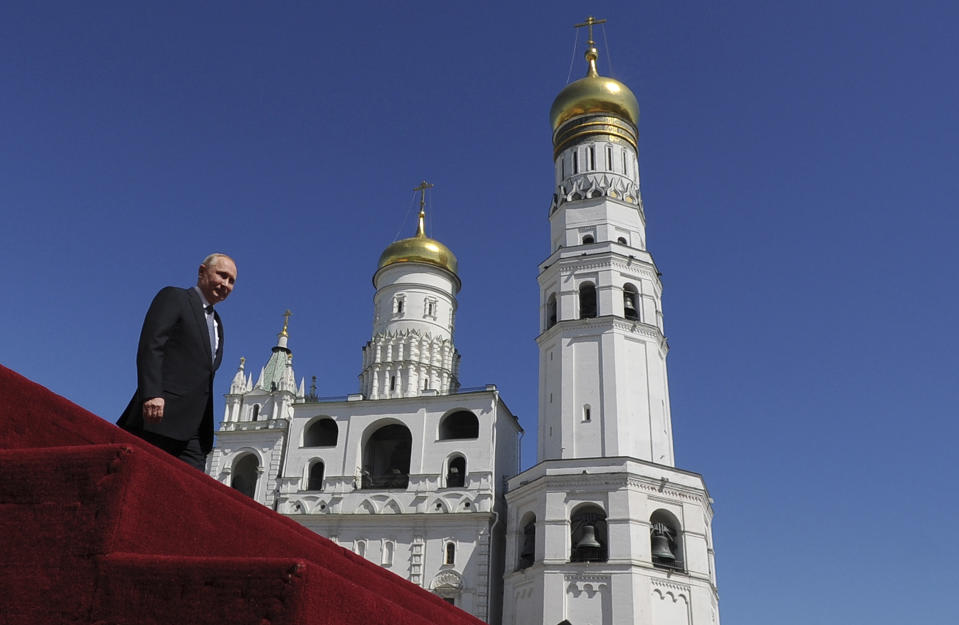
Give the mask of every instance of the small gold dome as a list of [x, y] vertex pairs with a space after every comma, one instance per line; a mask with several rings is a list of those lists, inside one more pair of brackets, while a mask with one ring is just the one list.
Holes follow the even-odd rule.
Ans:
[[634, 126], [638, 126], [639, 108], [636, 97], [626, 85], [612, 78], [599, 76], [596, 67], [597, 51], [595, 47], [590, 46], [585, 55], [589, 65], [587, 76], [568, 85], [556, 96], [550, 111], [550, 119], [554, 133], [566, 121], [576, 116], [591, 113], [605, 113], [625, 118]]
[[416, 236], [396, 241], [389, 245], [380, 256], [377, 271], [395, 263], [408, 262], [417, 262], [431, 264], [445, 269], [454, 275], [458, 282], [457, 267], [457, 259], [451, 250], [442, 243], [426, 236], [424, 230], [424, 213], [420, 211], [418, 230]]

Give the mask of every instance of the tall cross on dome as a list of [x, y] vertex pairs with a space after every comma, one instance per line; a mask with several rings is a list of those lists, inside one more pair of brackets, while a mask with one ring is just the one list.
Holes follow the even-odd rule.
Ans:
[[292, 313], [288, 308], [283, 315], [284, 319], [283, 329], [282, 327], [281, 335], [288, 336], [287, 330], [288, 326], [289, 317], [292, 316]]
[[588, 16], [585, 22], [575, 25], [576, 28], [584, 27], [588, 27], [588, 37], [589, 35], [588, 45], [594, 45], [595, 43], [593, 39], [593, 26], [596, 25], [606, 23], [607, 19], [596, 19], [592, 16]]
[[420, 207], [421, 213], [424, 211], [425, 203], [425, 196], [426, 190], [433, 188], [435, 185], [427, 182], [425, 180], [420, 183], [421, 184], [412, 190], [417, 191], [421, 191]]
[[434, 187], [435, 185], [423, 180], [413, 191], [421, 191], [420, 206], [417, 237], [425, 236], [425, 196], [426, 190]]

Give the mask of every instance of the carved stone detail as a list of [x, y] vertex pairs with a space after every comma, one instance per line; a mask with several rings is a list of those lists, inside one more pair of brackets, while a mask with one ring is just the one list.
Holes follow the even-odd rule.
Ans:
[[609, 197], [635, 206], [641, 210], [641, 203], [638, 184], [626, 177], [618, 174], [606, 173], [586, 173], [567, 178], [562, 184], [557, 186], [550, 211], [551, 213], [567, 202], [603, 197]]

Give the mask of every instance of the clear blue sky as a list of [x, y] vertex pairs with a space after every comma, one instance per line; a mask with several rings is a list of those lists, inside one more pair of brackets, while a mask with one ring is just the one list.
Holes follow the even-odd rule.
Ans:
[[[0, 259], [4, 297], [0, 312], [0, 362], [113, 421], [135, 388], [134, 348], [147, 303], [161, 285], [192, 285], [199, 260], [213, 249], [228, 252], [239, 262], [238, 288], [221, 308], [228, 341], [216, 391], [224, 393], [241, 355], [255, 371], [266, 362], [287, 307], [297, 376], [317, 376], [320, 395], [353, 393], [372, 322], [372, 274], [383, 247], [414, 232], [412, 188], [425, 178], [435, 183], [427, 231], [458, 254], [463, 282], [456, 334], [465, 386], [496, 383], [525, 428], [524, 465], [535, 461], [538, 290], [535, 267], [547, 254], [547, 212], [553, 184], [548, 109], [569, 75], [577, 23], [590, 14], [610, 20], [600, 35], [600, 69], [630, 85], [640, 101], [640, 161], [650, 249], [664, 274], [664, 303], [677, 463], [704, 475], [716, 504], [715, 539], [723, 621], [728, 625], [959, 623], [954, 587], [959, 551], [956, 457], [959, 351], [956, 244], [959, 159], [958, 5], [950, 2], [727, 2], [371, 3], [179, 2], [6, 2], [0, 5]], [[583, 75], [582, 35], [573, 60], [573, 79]]]

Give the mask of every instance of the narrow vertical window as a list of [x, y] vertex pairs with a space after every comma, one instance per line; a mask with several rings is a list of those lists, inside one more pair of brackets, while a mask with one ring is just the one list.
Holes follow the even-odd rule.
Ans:
[[575, 174], [579, 172], [578, 153], [578, 151], [574, 152], [573, 153], [573, 173]]
[[307, 490], [314, 491], [319, 491], [323, 489], [324, 471], [324, 463], [320, 461], [316, 461], [310, 468], [307, 487]]
[[391, 374], [390, 379], [390, 391], [395, 391], [396, 383], [396, 376]]
[[579, 287], [580, 311], [580, 319], [595, 318], [597, 314], [596, 307], [596, 286], [589, 282], [585, 282]]
[[606, 171], [612, 171], [613, 165], [612, 149], [609, 145], [606, 148]]
[[461, 455], [449, 461], [446, 486], [449, 488], [461, 488], [465, 486], [466, 468], [466, 460]]
[[546, 329], [553, 327], [557, 322], [557, 302], [555, 292], [549, 295], [547, 302], [546, 319]]
[[626, 284], [623, 289], [624, 315], [625, 319], [635, 320], [639, 320], [638, 299], [638, 293], [636, 287], [631, 284]]
[[587, 154], [587, 168], [586, 166], [587, 171], [591, 171], [595, 169], [595, 150], [594, 146], [589, 146]]
[[256, 403], [253, 407], [252, 417], [251, 420], [253, 421], [257, 421], [260, 409], [260, 405]]
[[583, 422], [587, 422], [591, 421], [591, 408], [589, 404], [585, 404], [583, 410]]
[[534, 563], [535, 557], [536, 523], [535, 516], [529, 516], [527, 521], [523, 527], [517, 569], [522, 569], [529, 568]]
[[453, 565], [455, 562], [455, 543], [451, 542], [446, 543], [445, 556], [444, 564], [449, 565]]

